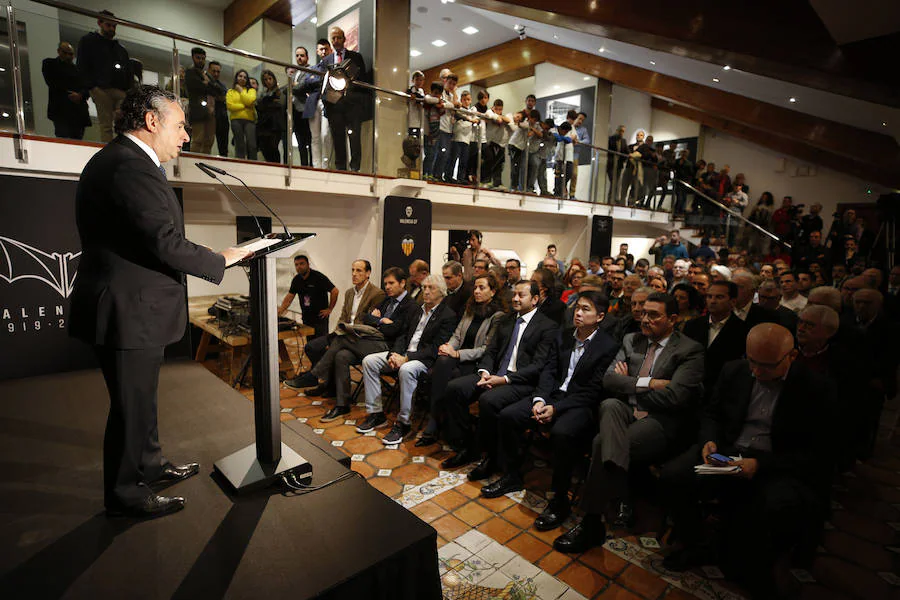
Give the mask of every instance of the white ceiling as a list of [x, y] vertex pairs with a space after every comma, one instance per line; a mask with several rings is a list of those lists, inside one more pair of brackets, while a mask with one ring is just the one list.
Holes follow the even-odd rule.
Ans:
[[[612, 60], [654, 71], [826, 119], [881, 133], [885, 133], [900, 137], [900, 110], [734, 69], [724, 71], [721, 65], [717, 65], [541, 23], [438, 0], [412, 0], [411, 48], [421, 50], [423, 55], [409, 60], [412, 69], [422, 69], [447, 63], [452, 60], [513, 39], [517, 36], [514, 26], [523, 24], [529, 37], [594, 54]], [[479, 28], [479, 33], [469, 36], [460, 30], [469, 25]], [[448, 43], [442, 48], [435, 48], [430, 41], [440, 38]], [[427, 13], [418, 12], [419, 7], [427, 8]], [[450, 22], [441, 21], [443, 17], [451, 18]], [[796, 99], [795, 103], [788, 102], [791, 97]]]

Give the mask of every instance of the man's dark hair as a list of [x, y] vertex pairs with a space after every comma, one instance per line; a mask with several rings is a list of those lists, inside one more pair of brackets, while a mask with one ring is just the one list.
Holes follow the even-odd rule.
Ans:
[[352, 262], [363, 262], [364, 264], [364, 270], [367, 272], [371, 272], [372, 268], [371, 264], [368, 260], [364, 259], [357, 259]]
[[577, 116], [584, 116], [586, 120], [588, 115], [585, 112], [581, 111], [577, 113]]
[[526, 101], [529, 99], [535, 99], [536, 101], [536, 96], [533, 94], [528, 94], [526, 97]]
[[521, 268], [521, 264], [519, 260], [514, 258], [512, 258], [507, 260], [505, 264], [507, 265], [511, 262], [515, 263], [515, 264], [517, 268]]
[[645, 258], [641, 258], [636, 262], [635, 266], [648, 266], [649, 268], [649, 261]]
[[206, 56], [206, 50], [200, 47], [195, 47], [191, 49], [191, 55], [201, 55]]
[[607, 313], [609, 306], [609, 299], [605, 294], [599, 291], [591, 290], [585, 290], [578, 294], [577, 300], [581, 300], [584, 299], [590, 302], [595, 308], [598, 313]]
[[568, 120], [574, 120], [576, 119], [578, 115], [577, 111], [573, 110], [569, 110], [567, 113], [566, 118]]
[[436, 94], [441, 94], [443, 91], [443, 85], [439, 82], [435, 81], [430, 84], [430, 92]]
[[547, 290], [548, 297], [553, 295], [556, 287], [555, 283], [556, 279], [554, 273], [548, 269], [542, 267], [535, 270], [534, 273], [538, 278], [540, 286]]
[[535, 121], [540, 121], [540, 114], [538, 110], [534, 109], [528, 113], [528, 117], [537, 120]]
[[308, 56], [309, 52], [308, 49], [304, 46], [300, 45], [302, 46], [297, 46], [295, 49], [295, 54], [298, 49], [303, 49], [307, 54]]
[[102, 15], [114, 17], [115, 16], [114, 13], [108, 10], [102, 10], [98, 13]]
[[709, 289], [715, 286], [725, 286], [728, 290], [728, 294], [730, 299], [736, 299], [738, 295], [738, 288], [737, 284], [732, 281], [714, 281], [709, 284]]
[[567, 121], [565, 121], [558, 126], [558, 131], [561, 133], [565, 133], [571, 131], [572, 127], [572, 125]]
[[785, 276], [792, 276], [795, 282], [796, 282], [798, 278], [796, 272], [792, 270], [785, 270], [779, 277], [779, 281]]
[[708, 246], [710, 243], [710, 239], [709, 237], [705, 237], [701, 239], [701, 246]]
[[499, 99], [495, 99], [493, 103], [493, 106], [498, 106], [502, 107], [505, 105], [504, 104], [503, 100], [498, 98]]
[[475, 265], [482, 264], [485, 270], [488, 270], [490, 262], [486, 259], [477, 259], [473, 261], [473, 266]]
[[547, 246], [547, 250], [548, 250], [552, 249], [550, 248], [557, 249], [557, 247], [555, 243], [552, 243]]
[[214, 65], [221, 67], [221, 63], [217, 61], [213, 60], [214, 61], [210, 61], [207, 65], [208, 68], [213, 66]]
[[294, 257], [294, 261], [301, 260], [301, 259], [307, 261], [308, 264], [309, 260], [308, 256], [303, 254], [300, 254]]
[[388, 267], [383, 273], [382, 280], [387, 279], [385, 278], [391, 277], [395, 278], [398, 283], [406, 282], [407, 278], [407, 274], [405, 270], [399, 267]]
[[490, 97], [489, 93], [485, 90], [480, 90], [477, 94], [477, 100], [481, 100], [485, 98], [490, 98]]
[[127, 91], [119, 109], [116, 113], [115, 124], [115, 133], [122, 134], [137, 131], [145, 126], [145, 118], [147, 113], [154, 112], [162, 119], [162, 112], [168, 102], [177, 102], [175, 95], [154, 85], [141, 85]]
[[543, 121], [543, 124], [547, 125], [551, 129], [556, 126], [554, 121], [553, 120], [553, 119], [548, 117], [548, 118]]
[[522, 285], [528, 285], [529, 287], [530, 295], [533, 297], [540, 297], [540, 288], [538, 283], [534, 281], [528, 280], [520, 280], [515, 283], [515, 286]]
[[482, 241], [483, 237], [482, 233], [478, 230], [472, 229], [467, 232], [467, 238], [476, 237], [476, 239], [480, 242]]
[[589, 263], [591, 262], [595, 262], [599, 263], [601, 259], [600, 258], [598, 255], [591, 255], [589, 259]]
[[453, 81], [457, 81], [458, 83], [459, 77], [454, 73], [449, 73], [446, 78], [449, 82], [451, 80]]
[[445, 263], [442, 267], [442, 271], [449, 268], [452, 274], [458, 276], [463, 274], [463, 268], [462, 264], [457, 261], [452, 260]]
[[664, 304], [667, 316], [678, 315], [679, 313], [678, 301], [670, 294], [662, 292], [656, 292], [649, 295], [645, 302], [658, 302]]
[[330, 47], [331, 45], [329, 40], [325, 38], [321, 38], [317, 40], [316, 45], [324, 45]]

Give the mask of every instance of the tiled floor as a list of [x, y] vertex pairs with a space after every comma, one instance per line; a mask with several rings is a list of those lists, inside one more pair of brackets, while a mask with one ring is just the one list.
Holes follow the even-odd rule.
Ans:
[[[469, 482], [463, 473], [441, 472], [439, 463], [451, 453], [439, 445], [416, 449], [413, 438], [395, 447], [385, 447], [381, 441], [388, 427], [366, 435], [357, 434], [354, 425], [365, 417], [365, 408], [355, 405], [345, 420], [322, 424], [319, 419], [331, 405], [331, 401], [301, 396], [286, 387], [281, 390], [282, 420], [298, 419], [313, 427], [315, 431], [352, 457], [352, 468], [365, 476], [372, 486], [402, 504], [437, 530], [445, 599], [494, 598], [557, 600], [596, 598], [624, 600], [651, 599], [679, 600], [695, 597], [710, 599], [743, 598], [740, 588], [722, 579], [714, 569], [679, 574], [666, 572], [661, 564], [663, 550], [654, 547], [655, 534], [639, 520], [639, 536], [619, 532], [602, 547], [574, 557], [553, 551], [551, 542], [561, 531], [539, 532], [530, 526], [545, 502], [542, 495], [549, 486], [550, 471], [545, 467], [534, 468], [525, 478], [529, 491], [489, 500], [479, 497], [480, 483]], [[893, 435], [898, 414], [896, 399], [885, 411], [881, 441], [876, 457], [838, 480], [834, 487], [834, 514], [812, 570], [793, 575], [799, 598], [825, 600], [848, 598], [900, 599], [900, 437]], [[206, 365], [214, 372], [218, 371], [215, 359]], [[252, 389], [240, 390], [252, 400]]]

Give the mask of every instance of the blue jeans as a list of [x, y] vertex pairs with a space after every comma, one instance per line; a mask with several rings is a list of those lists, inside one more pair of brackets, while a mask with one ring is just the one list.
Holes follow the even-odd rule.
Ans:
[[[387, 364], [387, 358], [391, 352], [381, 352], [367, 355], [362, 362], [366, 399], [366, 409], [368, 414], [383, 412], [381, 372]], [[429, 369], [421, 362], [413, 359], [401, 365], [398, 375], [400, 390], [400, 407], [397, 420], [408, 425], [412, 410], [412, 401], [418, 382], [418, 377]]]
[[429, 171], [433, 176], [440, 178], [443, 174], [445, 165], [449, 157], [451, 142], [452, 144], [452, 133], [445, 132], [441, 131], [438, 136], [435, 146], [432, 160]]
[[[467, 172], [469, 148], [469, 144], [464, 142], [453, 142], [452, 145], [449, 161], [446, 166], [444, 174], [444, 181], [465, 183], [467, 180]], [[454, 177], [454, 171], [458, 171], [458, 177]], [[457, 161], [458, 160], [459, 168], [455, 169]]]

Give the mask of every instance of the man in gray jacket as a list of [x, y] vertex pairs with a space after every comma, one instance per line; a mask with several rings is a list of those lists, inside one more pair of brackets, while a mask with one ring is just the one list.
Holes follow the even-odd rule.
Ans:
[[617, 356], [607, 371], [603, 381], [604, 390], [617, 396], [603, 400], [599, 412], [599, 434], [594, 438], [591, 464], [581, 504], [586, 516], [579, 524], [555, 540], [554, 547], [561, 552], [582, 552], [605, 541], [605, 526], [601, 517], [613, 501], [618, 501], [615, 527], [633, 525], [633, 512], [628, 501], [628, 474], [631, 461], [645, 464], [663, 459], [677, 450], [678, 441], [684, 438], [702, 398], [704, 370], [704, 347], [674, 330], [678, 315], [677, 301], [666, 293], [653, 293], [645, 300], [640, 332], [626, 335]]

